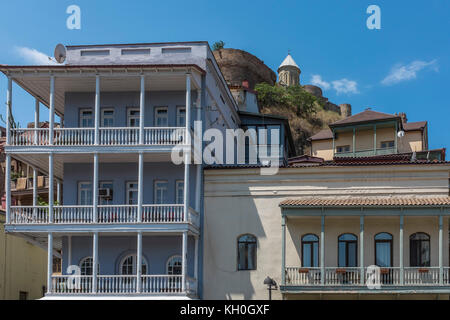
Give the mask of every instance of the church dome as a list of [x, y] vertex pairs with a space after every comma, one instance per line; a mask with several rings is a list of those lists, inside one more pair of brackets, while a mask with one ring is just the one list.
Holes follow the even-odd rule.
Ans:
[[286, 67], [293, 67], [297, 68], [300, 72], [300, 69], [290, 54], [288, 54], [281, 64], [278, 69], [278, 73], [279, 72], [281, 68]]

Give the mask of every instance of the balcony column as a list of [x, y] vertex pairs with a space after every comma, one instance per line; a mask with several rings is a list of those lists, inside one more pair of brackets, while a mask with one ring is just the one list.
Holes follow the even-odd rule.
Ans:
[[136, 289], [137, 287], [137, 293], [140, 293], [142, 290], [142, 242], [142, 233], [140, 230], [137, 234], [137, 259], [136, 263], [137, 263], [136, 267], [137, 279], [137, 284]]
[[93, 247], [92, 264], [93, 262], [92, 269], [92, 293], [96, 293], [98, 288], [97, 289], [98, 263], [98, 236], [99, 238], [98, 232], [94, 232], [93, 237]]
[[439, 262], [438, 260], [439, 266], [439, 284], [442, 285], [443, 285], [443, 278], [444, 274], [443, 269], [443, 217], [441, 214], [439, 217]]
[[7, 89], [6, 108], [6, 144], [9, 145], [11, 141], [10, 140], [11, 121], [12, 103], [12, 78], [8, 77]]
[[398, 123], [396, 120], [395, 125], [395, 130], [394, 139], [395, 149], [395, 153], [398, 153], [398, 135], [397, 137], [398, 129]]
[[34, 144], [37, 145], [39, 144], [38, 138], [40, 133], [38, 129], [39, 129], [39, 110], [40, 104], [38, 99], [36, 97], [35, 101], [35, 105], [34, 124], [34, 130], [35, 128], [34, 135]]
[[324, 285], [325, 283], [325, 234], [324, 236], [325, 230], [325, 217], [323, 214], [321, 217], [321, 225], [320, 244], [320, 256], [321, 280], [321, 284]]
[[364, 274], [364, 216], [360, 216], [360, 281], [362, 285], [365, 283]]
[[281, 225], [282, 229], [281, 242], [282, 240], [281, 249], [282, 260], [281, 262], [282, 266], [281, 281], [282, 285], [286, 285], [286, 281], [285, 277], [286, 273], [286, 228], [286, 218], [283, 214]]
[[353, 157], [355, 157], [356, 153], [356, 129], [357, 128], [353, 127], [353, 132], [352, 143], [352, 147]]
[[48, 218], [49, 223], [53, 223], [53, 215], [54, 195], [54, 158], [53, 153], [49, 153], [49, 166], [48, 175], [49, 183], [48, 190], [49, 188], [48, 197], [48, 208], [49, 220]]
[[56, 184], [57, 186], [56, 190], [57, 192], [57, 200], [56, 200], [59, 206], [60, 204], [61, 206], [61, 184], [60, 180], [57, 180]]
[[399, 251], [400, 257], [399, 261], [400, 273], [400, 284], [403, 285], [404, 283], [404, 252], [403, 254], [404, 246], [404, 216], [402, 215], [400, 215], [400, 222], [399, 241]]
[[144, 173], [143, 175], [144, 167], [144, 156], [143, 152], [139, 152], [138, 159], [139, 157], [138, 164], [138, 201], [137, 218], [137, 222], [142, 222], [142, 218], [143, 212], [142, 213], [143, 199], [143, 195]]
[[98, 222], [98, 187], [99, 183], [98, 174], [99, 167], [98, 169], [99, 164], [98, 153], [94, 153], [93, 172], [93, 181], [92, 185], [93, 195], [93, 222], [96, 223]]
[[[188, 222], [189, 206], [189, 177], [190, 171], [189, 173], [190, 168], [189, 164], [190, 160], [190, 154], [192, 150], [188, 149], [190, 150], [184, 153], [184, 166], [185, 164], [184, 173], [184, 222]], [[191, 76], [188, 72], [186, 75], [186, 132], [187, 142], [190, 146], [191, 143], [190, 132], [190, 123], [191, 101]]]
[[187, 242], [188, 238], [187, 235], [187, 231], [184, 231], [182, 234], [182, 292], [185, 292], [186, 290], [186, 285], [187, 267]]
[[52, 233], [48, 233], [48, 241], [47, 264], [48, 262], [47, 271], [47, 292], [48, 294], [52, 293], [52, 285], [53, 261], [53, 235]]
[[10, 224], [10, 216], [11, 196], [11, 156], [8, 152], [6, 155], [5, 174], [5, 183], [6, 203], [6, 224]]
[[67, 264], [69, 267], [72, 263], [72, 236], [70, 235], [68, 235], [68, 259]]
[[55, 81], [55, 77], [52, 75], [50, 78], [50, 87], [49, 108], [49, 144], [53, 146], [54, 140], [54, 116], [55, 112], [54, 93]]
[[144, 124], [145, 118], [145, 76], [142, 74], [140, 77], [140, 110], [139, 131], [139, 144], [143, 145], [144, 143], [144, 134], [145, 122]]
[[99, 144], [99, 135], [100, 115], [100, 76], [96, 74], [95, 95], [95, 104], [94, 125], [94, 129], [95, 133], [94, 138], [94, 144], [97, 145]]
[[332, 151], [333, 157], [334, 159], [335, 151], [335, 134], [334, 129], [330, 129], [332, 130]]
[[194, 277], [196, 280], [196, 292], [198, 292], [198, 253], [199, 237], [197, 236], [195, 236], [194, 257]]
[[376, 128], [377, 128], [375, 123], [373, 130], [374, 130], [373, 143], [373, 150], [375, 156], [377, 153], [377, 143]]
[[36, 205], [37, 207], [38, 193], [37, 186], [38, 172], [36, 168], [34, 166], [33, 168], [33, 193], [32, 198], [33, 212], [33, 216], [36, 216], [37, 212]]

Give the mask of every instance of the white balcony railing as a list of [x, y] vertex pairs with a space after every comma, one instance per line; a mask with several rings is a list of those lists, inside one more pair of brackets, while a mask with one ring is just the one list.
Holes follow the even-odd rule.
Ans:
[[[141, 275], [141, 289], [140, 293], [145, 294], [160, 294], [183, 293], [182, 288], [182, 275]], [[130, 294], [137, 293], [137, 275], [97, 275], [97, 294]], [[93, 293], [93, 276], [86, 276], [52, 275], [52, 294], [80, 294]], [[186, 293], [196, 293], [196, 280], [186, 276]]]
[[[184, 211], [184, 204], [144, 204], [142, 207], [142, 218], [140, 222], [145, 223], [180, 223], [185, 222]], [[73, 205], [54, 205], [53, 212], [52, 223], [59, 224], [90, 224], [94, 223], [93, 206]], [[133, 223], [138, 223], [138, 205], [99, 205], [97, 213], [97, 223], [104, 224]], [[50, 223], [48, 206], [11, 206], [10, 215], [10, 224], [46, 224]], [[187, 222], [197, 226], [199, 225], [199, 216], [197, 212], [190, 207], [189, 209]]]
[[[286, 275], [286, 285], [307, 286], [344, 286], [348, 285], [353, 286], [366, 285], [366, 281], [361, 283], [361, 268], [356, 267], [352, 268], [334, 268], [326, 267], [324, 279], [322, 284], [322, 273], [320, 268], [311, 268], [287, 267], [285, 271]], [[436, 286], [440, 285], [439, 273], [440, 271], [439, 267], [404, 267], [404, 278], [403, 285], [408, 286]], [[379, 283], [383, 286], [398, 286], [402, 285], [401, 280], [401, 271], [399, 267], [392, 267], [388, 268], [380, 268], [379, 279]], [[443, 281], [442, 285], [446, 286], [450, 286], [450, 267], [443, 267]], [[364, 271], [366, 280], [369, 275], [366, 267]]]
[[[54, 128], [53, 141], [53, 145], [58, 146], [91, 146], [95, 145], [95, 128]], [[139, 145], [139, 128], [135, 127], [101, 127], [99, 130], [99, 141], [98, 145], [107, 146]], [[144, 145], [172, 145], [181, 144], [186, 141], [186, 131], [184, 127], [148, 127], [144, 129]], [[49, 132], [48, 128], [22, 128], [20, 129], [11, 129], [10, 139], [9, 144], [13, 146], [45, 146], [50, 145]]]

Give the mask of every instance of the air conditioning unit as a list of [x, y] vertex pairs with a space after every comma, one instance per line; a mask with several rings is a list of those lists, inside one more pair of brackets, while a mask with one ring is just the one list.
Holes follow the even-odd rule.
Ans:
[[107, 199], [107, 200], [111, 200], [113, 195], [113, 190], [110, 188], [99, 188], [98, 193], [100, 198]]

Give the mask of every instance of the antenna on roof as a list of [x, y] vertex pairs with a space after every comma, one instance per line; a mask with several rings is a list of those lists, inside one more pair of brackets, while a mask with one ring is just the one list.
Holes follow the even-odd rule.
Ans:
[[65, 46], [61, 44], [57, 44], [54, 51], [54, 56], [56, 60], [58, 63], [62, 63], [65, 61], [66, 57], [66, 50]]

